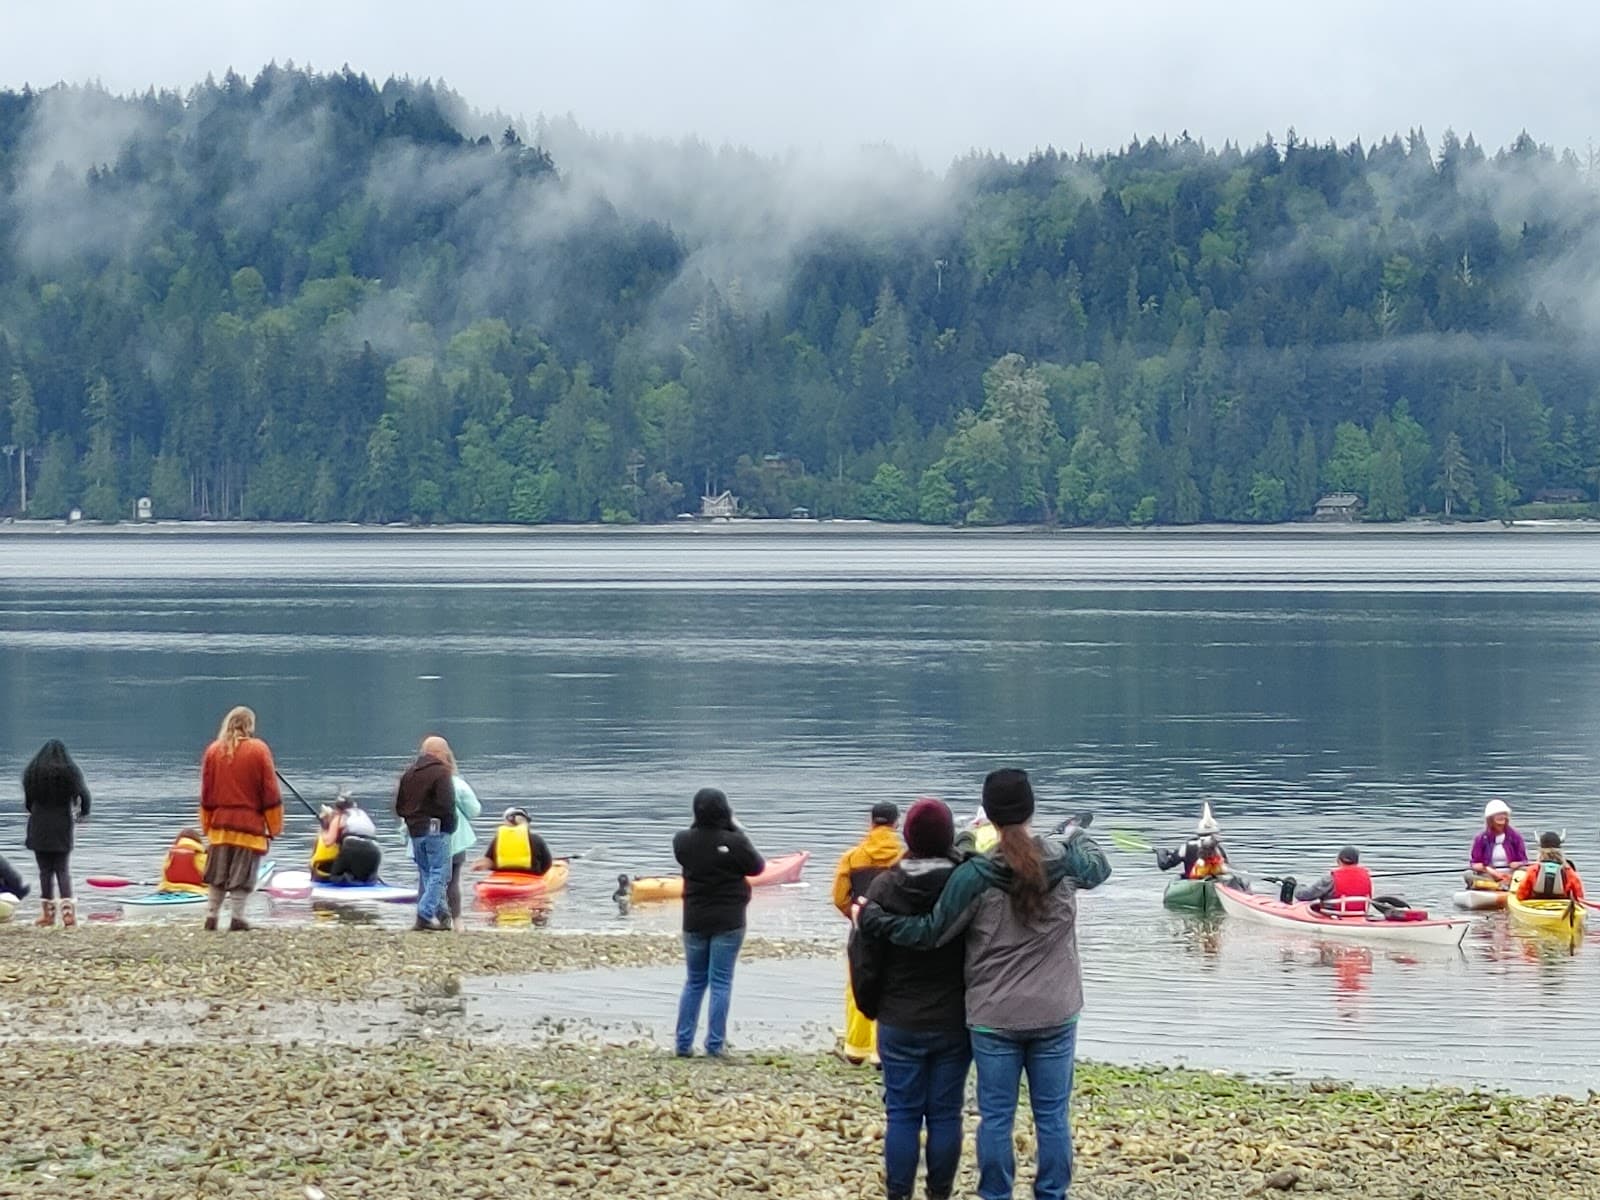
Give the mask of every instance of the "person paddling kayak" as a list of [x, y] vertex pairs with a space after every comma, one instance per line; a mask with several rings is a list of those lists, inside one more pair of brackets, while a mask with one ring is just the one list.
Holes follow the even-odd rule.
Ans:
[[491, 870], [542, 875], [548, 872], [553, 862], [552, 852], [543, 838], [532, 831], [529, 816], [523, 808], [511, 808], [506, 810], [485, 857]]
[[1156, 849], [1155, 854], [1158, 869], [1164, 872], [1181, 865], [1183, 869], [1183, 878], [1193, 880], [1232, 875], [1229, 860], [1220, 840], [1221, 829], [1213, 814], [1208, 801], [1203, 803], [1202, 816], [1196, 827], [1196, 835], [1176, 850]]
[[1470, 867], [1463, 877], [1470, 888], [1504, 888], [1509, 881], [1513, 870], [1531, 862], [1522, 835], [1511, 826], [1511, 810], [1503, 800], [1489, 801], [1484, 810], [1485, 827], [1475, 838], [1469, 855]]
[[1519, 900], [1573, 900], [1581, 903], [1584, 899], [1584, 890], [1578, 872], [1564, 856], [1560, 834], [1548, 832], [1541, 835], [1539, 843], [1540, 849], [1538, 861], [1523, 874], [1515, 893]]
[[1359, 863], [1359, 852], [1354, 846], [1346, 846], [1339, 851], [1336, 865], [1317, 883], [1294, 889], [1294, 900], [1314, 902], [1324, 914], [1336, 916], [1364, 916], [1374, 894], [1372, 877], [1369, 871]]
[[207, 860], [207, 848], [203, 834], [191, 827], [181, 830], [168, 850], [163, 862], [158, 891], [203, 894], [206, 890], [204, 879]]

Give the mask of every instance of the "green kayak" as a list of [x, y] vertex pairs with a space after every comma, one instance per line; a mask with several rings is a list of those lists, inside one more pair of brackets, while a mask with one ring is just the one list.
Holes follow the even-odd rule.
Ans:
[[1221, 905], [1217, 895], [1217, 884], [1215, 879], [1192, 880], [1179, 878], [1171, 881], [1165, 890], [1163, 903], [1166, 907], [1202, 915], [1221, 913]]

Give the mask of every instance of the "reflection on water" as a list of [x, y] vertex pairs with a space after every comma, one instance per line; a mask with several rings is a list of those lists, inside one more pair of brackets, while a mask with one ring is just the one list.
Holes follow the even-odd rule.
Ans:
[[[723, 786], [764, 851], [813, 850], [807, 886], [758, 895], [750, 922], [758, 934], [842, 937], [842, 923], [827, 900], [831, 861], [857, 836], [873, 801], [939, 793], [967, 814], [985, 771], [1009, 761], [1031, 768], [1047, 815], [1093, 807], [1099, 828], [1177, 841], [1210, 798], [1241, 867], [1314, 876], [1351, 840], [1376, 870], [1439, 868], [1461, 860], [1488, 797], [1508, 798], [1524, 831], [1565, 827], [1579, 865], [1600, 861], [1592, 802], [1600, 742], [1600, 539], [1588, 537], [553, 537], [0, 538], [0, 771], [12, 781], [0, 852], [22, 859], [16, 780], [25, 759], [48, 736], [62, 736], [80, 758], [95, 794], [94, 820], [82, 829], [77, 868], [149, 878], [171, 833], [193, 819], [197, 756], [230, 705], [251, 703], [285, 773], [314, 805], [347, 785], [381, 817], [409, 748], [430, 729], [447, 734], [487, 808], [480, 835], [506, 805], [529, 804], [559, 853], [584, 854], [547, 913], [501, 913], [498, 924], [673, 930], [673, 905], [615, 913], [616, 874], [671, 870], [670, 841], [699, 785]], [[1320, 947], [1241, 925], [1199, 925], [1164, 912], [1150, 856], [1112, 852], [1117, 874], [1085, 906], [1083, 941], [1091, 1011], [1085, 1045], [1119, 1057], [1384, 1077], [1508, 1075], [1566, 1087], [1600, 1049], [1600, 1030], [1579, 1016], [1600, 980], [1594, 945], [1538, 942], [1489, 917], [1454, 957]], [[1455, 881], [1421, 875], [1387, 882], [1412, 900], [1442, 907]], [[308, 853], [314, 822], [292, 800], [280, 862]], [[384, 904], [315, 918], [407, 923], [410, 909]], [[384, 875], [405, 884], [415, 877], [391, 833]], [[260, 902], [262, 920], [307, 921], [313, 908]], [[93, 911], [113, 915], [115, 892], [88, 897]]]

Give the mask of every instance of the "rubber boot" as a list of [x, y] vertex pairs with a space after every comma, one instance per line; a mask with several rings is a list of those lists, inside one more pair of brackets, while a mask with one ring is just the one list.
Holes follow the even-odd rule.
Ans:
[[75, 928], [77, 924], [75, 910], [75, 899], [68, 898], [60, 901], [61, 920], [63, 928], [70, 929]]
[[41, 914], [35, 923], [37, 927], [50, 927], [55, 924], [56, 914], [56, 901], [47, 899], [41, 902]]

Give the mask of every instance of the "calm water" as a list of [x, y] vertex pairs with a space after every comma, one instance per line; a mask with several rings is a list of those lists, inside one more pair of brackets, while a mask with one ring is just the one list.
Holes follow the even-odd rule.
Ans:
[[[548, 919], [556, 927], [617, 929], [609, 898], [617, 874], [670, 868], [669, 840], [698, 785], [723, 786], [763, 850], [812, 849], [810, 886], [759, 897], [751, 922], [760, 933], [841, 935], [826, 893], [833, 859], [855, 836], [872, 801], [938, 793], [970, 812], [982, 774], [1001, 762], [1028, 765], [1048, 811], [1094, 808], [1098, 827], [1176, 840], [1211, 798], [1237, 860], [1259, 872], [1317, 872], [1342, 842], [1357, 841], [1376, 870], [1458, 864], [1487, 797], [1509, 798], [1522, 828], [1565, 827], [1580, 863], [1600, 863], [1594, 794], [1600, 743], [1600, 538], [1585, 536], [767, 536], [685, 531], [642, 536], [0, 537], [0, 794], [0, 851], [23, 860], [18, 772], [44, 737], [64, 737], [84, 766], [96, 799], [74, 866], [150, 877], [174, 828], [193, 819], [197, 757], [229, 705], [251, 703], [286, 775], [313, 804], [345, 784], [383, 815], [395, 776], [422, 732], [445, 732], [490, 810], [527, 803], [559, 852], [590, 852]], [[1526, 941], [1490, 918], [1458, 954], [1342, 950], [1233, 924], [1205, 926], [1166, 914], [1149, 856], [1113, 852], [1115, 878], [1085, 905], [1086, 1051], [1109, 1057], [1391, 1078], [1470, 1078], [1570, 1091], [1591, 1081], [1600, 1032], [1587, 1013], [1600, 984], [1600, 933], [1575, 949]], [[293, 807], [279, 860], [305, 854], [314, 822]], [[1450, 881], [1422, 876], [1393, 882], [1415, 901], [1444, 902]], [[671, 908], [626, 917], [631, 928], [673, 928]], [[817, 973], [820, 1014], [838, 981]], [[308, 920], [305, 907], [280, 906], [273, 920]], [[395, 849], [391, 877], [412, 878]]]

